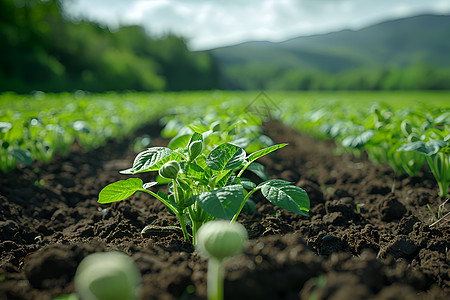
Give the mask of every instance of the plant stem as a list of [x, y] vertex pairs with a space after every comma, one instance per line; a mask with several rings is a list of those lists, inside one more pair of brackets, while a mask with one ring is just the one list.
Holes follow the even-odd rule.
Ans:
[[440, 153], [442, 166], [441, 171], [441, 183], [439, 186], [441, 193], [440, 193], [442, 198], [446, 198], [449, 184], [448, 179], [448, 174], [450, 171], [450, 167], [448, 159], [449, 159], [445, 153], [441, 152]]
[[260, 187], [256, 187], [258, 188], [255, 188], [249, 192], [247, 194], [244, 198], [237, 213], [234, 215], [231, 221], [231, 223], [235, 222], [239, 215], [245, 205], [246, 202], [251, 195], [258, 190], [262, 188]]
[[[190, 240], [189, 235], [189, 234], [186, 227], [184, 214], [183, 211], [178, 211], [178, 209], [176, 214], [179, 220], [180, 224], [185, 240], [188, 241]], [[176, 179], [173, 179], [173, 186], [175, 201], [175, 202], [179, 208], [180, 206], [180, 200], [181, 200], [179, 196], [177, 183]]]
[[183, 235], [186, 241], [190, 240], [188, 231], [187, 230], [185, 223], [184, 215], [183, 212], [179, 212], [176, 207], [175, 207], [167, 201], [155, 193], [151, 191], [144, 189], [140, 189], [139, 191], [145, 192], [151, 195], [159, 200], [172, 210], [175, 214], [179, 220]]
[[199, 227], [198, 228], [198, 223], [197, 218], [198, 220], [198, 215], [194, 207], [193, 209], [192, 206], [189, 206], [188, 208], [189, 216], [191, 220], [192, 234], [192, 242], [194, 246], [196, 243], [196, 234]]
[[189, 234], [186, 227], [184, 215], [183, 213], [179, 213], [177, 212], [176, 214], [179, 220], [180, 224], [183, 234], [184, 237], [186, 241], [190, 241]]
[[[439, 153], [434, 156], [434, 159], [429, 156], [425, 156], [430, 169], [438, 184], [439, 190], [439, 196], [443, 198], [447, 197], [447, 193], [448, 187], [449, 184], [447, 180], [448, 164], [446, 156], [444, 153]], [[442, 162], [440, 170], [439, 169], [439, 157], [442, 161]]]
[[224, 275], [223, 266], [221, 261], [215, 258], [211, 257], [208, 262], [207, 288], [207, 294], [208, 300], [223, 300], [223, 285]]

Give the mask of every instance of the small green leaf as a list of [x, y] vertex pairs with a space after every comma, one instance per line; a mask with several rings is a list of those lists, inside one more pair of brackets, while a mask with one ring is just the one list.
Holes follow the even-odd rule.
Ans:
[[447, 142], [439, 140], [431, 140], [426, 142], [420, 141], [418, 141], [406, 144], [403, 145], [398, 148], [397, 151], [413, 151], [427, 156], [431, 156], [435, 154], [441, 150], [443, 148], [447, 146]]
[[189, 134], [184, 134], [186, 135], [180, 135], [175, 137], [168, 143], [167, 147], [172, 150], [175, 150], [179, 148], [185, 148], [189, 142], [190, 136]]
[[108, 203], [120, 201], [125, 199], [129, 197], [135, 193], [135, 192], [143, 189], [143, 181], [138, 178], [132, 178], [125, 180], [121, 180], [108, 185], [101, 190], [98, 198], [98, 202], [103, 204]]
[[193, 196], [192, 198], [199, 203], [200, 207], [210, 214], [216, 218], [223, 219], [231, 219], [238, 211], [242, 202], [244, 197], [243, 190], [241, 185], [231, 185], [208, 192]]
[[246, 155], [245, 150], [237, 146], [227, 143], [220, 145], [211, 151], [206, 160], [206, 163], [211, 169], [220, 171], [229, 169], [233, 169], [239, 167], [245, 160]]
[[279, 144], [268, 147], [255, 152], [249, 155], [247, 159], [250, 162], [252, 162], [261, 157], [279, 149], [288, 145], [289, 144], [283, 143], [285, 144]]
[[17, 148], [13, 148], [15, 149], [8, 150], [8, 153], [12, 155], [15, 159], [17, 161], [24, 164], [24, 165], [29, 166], [33, 161], [33, 159], [30, 152], [28, 150]]
[[165, 178], [161, 176], [158, 173], [156, 180], [156, 182], [160, 185], [169, 184], [167, 183], [171, 182], [171, 179]]
[[0, 131], [4, 133], [5, 132], [6, 132], [12, 128], [12, 124], [7, 122], [0, 122]]
[[202, 134], [198, 133], [199, 132], [194, 132], [190, 138], [189, 143], [188, 141], [188, 146], [192, 144], [194, 142], [199, 141], [203, 141], [203, 137]]
[[246, 178], [240, 178], [241, 184], [242, 185], [244, 189], [249, 190], [251, 190], [255, 188], [256, 186], [257, 185], [248, 179]]
[[145, 172], [154, 171], [158, 171], [161, 166], [168, 162], [172, 160], [177, 161], [182, 161], [184, 158], [179, 152], [174, 152], [170, 149], [163, 147], [152, 147], [138, 154], [134, 160], [132, 168], [120, 171], [121, 174], [135, 174]]
[[142, 188], [145, 189], [149, 189], [149, 188], [158, 184], [158, 182], [150, 182], [143, 184]]
[[304, 216], [308, 216], [310, 205], [310, 201], [306, 191], [286, 181], [277, 179], [273, 179], [260, 184], [262, 194], [273, 204], [280, 207], [292, 212], [300, 214]]
[[248, 166], [246, 170], [248, 170], [254, 173], [263, 180], [269, 180], [269, 175], [265, 172], [264, 167], [263, 165], [256, 162], [253, 162]]
[[359, 135], [352, 135], [345, 138], [341, 143], [343, 147], [352, 148], [360, 148], [365, 144], [371, 139], [373, 138], [375, 134], [375, 130], [368, 130]]

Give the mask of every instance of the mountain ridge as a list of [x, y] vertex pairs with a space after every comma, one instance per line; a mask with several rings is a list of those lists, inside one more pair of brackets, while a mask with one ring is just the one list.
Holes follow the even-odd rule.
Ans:
[[[406, 68], [416, 64], [422, 64], [435, 68], [450, 68], [450, 24], [450, 15], [435, 15], [427, 14], [410, 17], [385, 21], [356, 30], [346, 29], [329, 33], [292, 38], [281, 42], [259, 41], [251, 41], [231, 46], [222, 47], [210, 50], [222, 73], [222, 79], [229, 88], [230, 83], [239, 80], [239, 73], [250, 75], [254, 73], [267, 72], [277, 74], [299, 70], [303, 72], [323, 72], [329, 74], [337, 74], [361, 69], [400, 68]], [[231, 88], [250, 88], [244, 85], [236, 86], [232, 84]]]

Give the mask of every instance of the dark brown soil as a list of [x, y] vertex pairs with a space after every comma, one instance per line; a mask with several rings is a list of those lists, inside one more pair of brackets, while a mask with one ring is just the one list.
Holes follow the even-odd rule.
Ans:
[[[241, 215], [238, 220], [248, 229], [251, 240], [244, 254], [226, 263], [225, 296], [229, 299], [450, 299], [449, 238], [449, 225], [430, 228], [431, 214], [425, 206], [429, 203], [435, 212], [441, 200], [437, 196], [438, 187], [427, 169], [416, 177], [396, 176], [388, 166], [374, 166], [365, 158], [357, 159], [347, 155], [333, 156], [334, 144], [299, 135], [276, 122], [266, 124], [267, 133], [277, 142], [288, 142], [289, 146], [278, 151], [272, 156], [260, 159], [271, 177], [292, 181], [307, 191], [311, 199], [310, 218], [296, 215], [275, 207], [258, 195], [254, 198], [258, 211], [252, 215]], [[206, 299], [206, 263], [183, 238], [178, 231], [154, 231], [144, 237], [139, 233], [147, 225], [173, 225], [178, 221], [156, 200], [145, 194], [139, 194], [119, 203], [101, 205], [97, 203], [98, 192], [107, 184], [127, 177], [117, 172], [130, 166], [136, 154], [128, 147], [130, 140], [111, 142], [104, 147], [87, 153], [75, 144], [69, 157], [57, 157], [49, 164], [36, 163], [31, 167], [0, 175], [0, 299], [52, 299], [57, 296], [74, 292], [73, 277], [79, 262], [91, 252], [118, 250], [128, 254], [135, 260], [143, 276], [143, 299]], [[151, 126], [141, 131], [153, 136], [153, 146], [160, 146], [168, 142], [158, 137], [159, 127]], [[150, 181], [155, 174], [143, 174], [141, 178]]]

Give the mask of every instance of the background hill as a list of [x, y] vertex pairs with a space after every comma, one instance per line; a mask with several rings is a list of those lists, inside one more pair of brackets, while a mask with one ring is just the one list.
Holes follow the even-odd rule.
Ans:
[[347, 30], [326, 34], [296, 38], [283, 42], [276, 43], [268, 42], [248, 42], [233, 46], [214, 49], [212, 53], [218, 64], [222, 83], [226, 88], [235, 89], [389, 89], [397, 88], [410, 89], [426, 88], [431, 89], [450, 88], [450, 15], [422, 15], [385, 22], [355, 31]]

